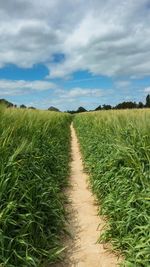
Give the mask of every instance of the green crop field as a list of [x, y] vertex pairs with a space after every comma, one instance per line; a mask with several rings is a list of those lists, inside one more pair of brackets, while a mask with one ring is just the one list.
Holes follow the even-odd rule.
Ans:
[[130, 267], [150, 267], [150, 261], [150, 109], [141, 110], [107, 111], [84, 113], [73, 116], [66, 113], [32, 110], [15, 109], [0, 107], [0, 114], [0, 267], [44, 267], [61, 259], [62, 252], [64, 248], [60, 237], [66, 229], [66, 212], [64, 206], [66, 199], [64, 189], [68, 184], [68, 179], [70, 172], [69, 162], [71, 161], [70, 152], [70, 124], [73, 119], [78, 138], [80, 143], [86, 170], [90, 175], [91, 188], [96, 196], [100, 207], [99, 212], [106, 220], [105, 230], [99, 238], [99, 242], [105, 242], [110, 241], [115, 249], [122, 253], [124, 260], [123, 266]]
[[96, 195], [101, 207], [100, 213], [107, 219], [106, 230], [100, 238], [100, 242], [107, 241], [111, 241], [115, 249], [121, 250], [125, 258], [124, 266], [133, 267], [150, 267], [150, 110], [146, 110], [120, 111], [105, 111], [80, 114], [75, 116], [74, 123], [81, 146], [86, 168], [90, 174], [90, 180], [93, 191]]
[[70, 153], [70, 132], [69, 128], [71, 115], [45, 111], [35, 111], [11, 109], [4, 109], [3, 106], [0, 110], [0, 267], [14, 267], [41, 266], [43, 261], [51, 263], [58, 259], [62, 248], [59, 236], [64, 229], [65, 213], [63, 205], [65, 198], [63, 192], [63, 187], [67, 184], [67, 180], [69, 169], [68, 165]]

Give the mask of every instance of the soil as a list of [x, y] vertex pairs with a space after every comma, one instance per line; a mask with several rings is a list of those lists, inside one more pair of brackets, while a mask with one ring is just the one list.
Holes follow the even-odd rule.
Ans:
[[71, 167], [70, 186], [67, 192], [68, 197], [69, 201], [66, 208], [68, 209], [69, 217], [68, 230], [70, 233], [70, 237], [65, 238], [66, 254], [67, 254], [64, 261], [61, 263], [52, 266], [59, 267], [115, 267], [119, 265], [120, 260], [119, 256], [113, 253], [105, 245], [97, 243], [99, 236], [105, 225], [103, 219], [97, 215], [98, 212], [96, 203], [89, 187], [88, 184], [89, 177], [84, 171], [79, 145], [75, 131], [72, 124], [71, 126], [71, 131], [72, 141], [71, 145], [72, 157]]

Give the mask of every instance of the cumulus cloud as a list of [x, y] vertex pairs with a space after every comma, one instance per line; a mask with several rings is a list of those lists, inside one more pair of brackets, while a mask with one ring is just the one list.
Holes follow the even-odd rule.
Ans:
[[73, 99], [71, 98], [86, 97], [99, 97], [104, 95], [107, 93], [102, 89], [95, 89], [91, 88], [83, 89], [85, 88], [75, 87], [77, 88], [73, 88], [69, 90], [60, 90], [56, 91], [59, 95], [60, 98], [64, 98], [69, 99], [69, 98]]
[[59, 109], [63, 110], [76, 109], [80, 106], [84, 106], [89, 109], [97, 106], [101, 103], [105, 104], [104, 103], [106, 99], [105, 98], [113, 95], [113, 90], [109, 89], [106, 90], [101, 88], [88, 88], [74, 87], [74, 88], [66, 90], [62, 89], [56, 89], [54, 92], [53, 96], [51, 96], [50, 100], [48, 99], [44, 100], [43, 105], [47, 105], [47, 101], [53, 105], [57, 106]]
[[29, 93], [33, 91], [43, 91], [52, 89], [56, 89], [56, 85], [53, 83], [47, 81], [43, 81], [37, 80], [33, 81], [15, 80], [0, 80], [0, 94], [1, 96], [14, 95], [24, 94]]
[[150, 87], [148, 87], [144, 89], [145, 94], [146, 93], [150, 93]]
[[[53, 78], [58, 77], [65, 77], [78, 70], [87, 70], [93, 74], [112, 76], [142, 76], [149, 75], [150, 69], [150, 27], [150, 12], [149, 0], [127, 0], [123, 1], [111, 0], [92, 0], [68, 0], [64, 1], [60, 0], [46, 0], [42, 1], [30, 0], [6, 0], [0, 2], [0, 34], [1, 38], [0, 47], [0, 66], [2, 67], [6, 64], [12, 63], [22, 67], [30, 67], [34, 64], [38, 63], [42, 63], [48, 66], [50, 73], [49, 77]], [[58, 53], [64, 54], [64, 58], [63, 62], [57, 63], [53, 62], [53, 54]]]

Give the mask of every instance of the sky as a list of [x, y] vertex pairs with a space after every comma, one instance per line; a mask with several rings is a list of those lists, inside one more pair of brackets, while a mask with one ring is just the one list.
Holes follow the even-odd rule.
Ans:
[[63, 111], [76, 109], [80, 106], [90, 109], [95, 109], [98, 105], [108, 104], [115, 105], [120, 102], [127, 101], [145, 102], [145, 97], [150, 91], [150, 0], [63, 0], [6, 0], [0, 2], [0, 98], [4, 98], [18, 105], [24, 104], [27, 106], [32, 106], [42, 109], [46, 109], [52, 105]]

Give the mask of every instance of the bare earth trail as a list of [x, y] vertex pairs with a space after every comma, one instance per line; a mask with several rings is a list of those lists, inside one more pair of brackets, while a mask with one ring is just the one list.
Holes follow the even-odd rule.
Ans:
[[71, 232], [72, 238], [68, 238], [65, 242], [67, 248], [67, 252], [66, 261], [61, 264], [55, 265], [58, 267], [114, 267], [118, 266], [119, 260], [117, 256], [104, 248], [103, 244], [96, 243], [100, 235], [100, 231], [104, 225], [103, 220], [97, 216], [97, 208], [94, 203], [94, 199], [88, 187], [88, 175], [84, 172], [82, 160], [78, 142], [76, 134], [74, 129], [71, 124], [71, 132], [72, 140], [71, 147], [72, 151], [71, 174], [70, 180], [71, 186], [67, 192], [70, 202], [68, 208], [70, 213], [69, 230]]

